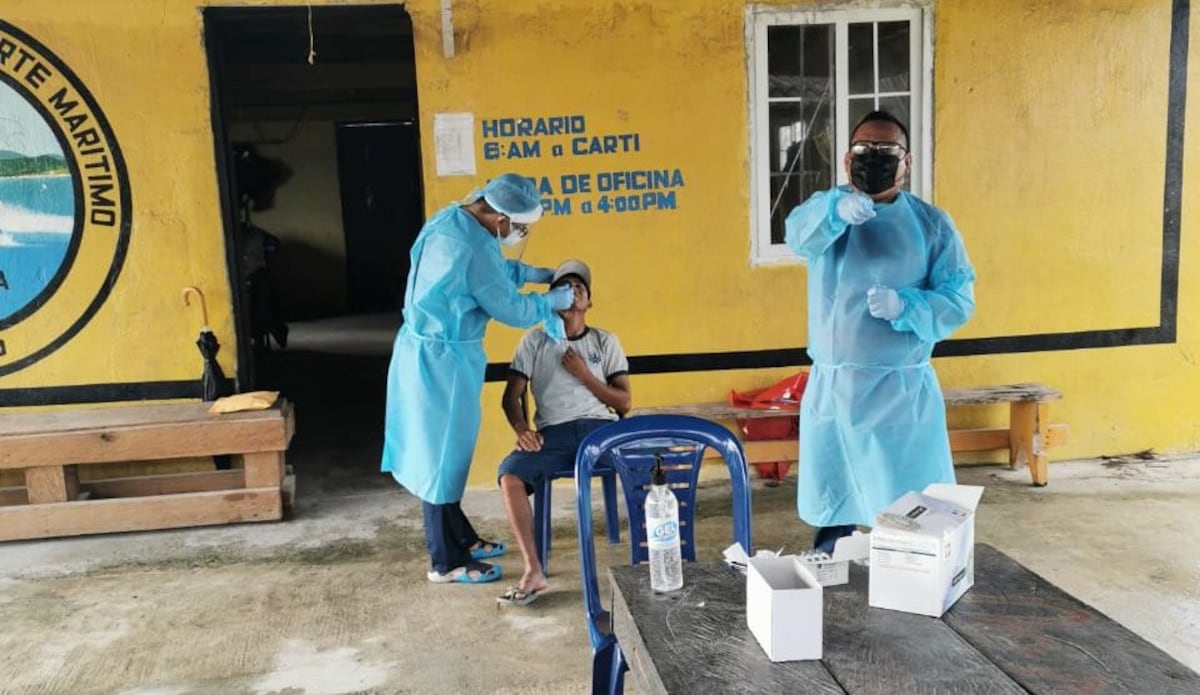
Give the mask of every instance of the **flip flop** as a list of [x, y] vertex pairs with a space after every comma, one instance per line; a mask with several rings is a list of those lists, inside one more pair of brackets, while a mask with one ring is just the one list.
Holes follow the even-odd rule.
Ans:
[[[467, 565], [456, 568], [444, 574], [432, 570], [427, 573], [427, 578], [430, 582], [441, 584], [449, 583], [482, 584], [497, 581], [502, 577], [502, 566], [478, 562], [473, 562]], [[478, 576], [472, 576], [472, 572], [476, 572]]]
[[526, 606], [535, 601], [540, 595], [543, 590], [541, 589], [527, 592], [513, 585], [507, 589], [504, 594], [497, 599], [498, 603], [515, 606]]
[[472, 560], [483, 560], [503, 556], [506, 552], [507, 548], [505, 543], [501, 542], [496, 542], [479, 539], [480, 547], [469, 550]]

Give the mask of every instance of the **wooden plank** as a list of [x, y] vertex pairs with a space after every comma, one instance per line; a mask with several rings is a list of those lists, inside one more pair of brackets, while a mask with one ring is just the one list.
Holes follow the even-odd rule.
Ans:
[[977, 543], [975, 563], [976, 585], [943, 617], [943, 621], [983, 653], [1031, 693], [1121, 693], [1192, 694], [1200, 692], [1200, 674], [1196, 673], [1126, 628], [1098, 612], [990, 546]]
[[125, 426], [191, 422], [218, 419], [225, 421], [274, 421], [287, 412], [290, 404], [283, 398], [274, 407], [263, 410], [213, 415], [207, 413], [212, 403], [172, 403], [118, 407], [80, 408], [47, 412], [8, 414], [0, 415], [0, 437], [19, 434], [62, 433], [77, 430], [105, 429]]
[[[949, 430], [949, 437], [952, 451], [957, 452], [1001, 450], [1010, 448], [1010, 428], [981, 428], [979, 429], [963, 429]], [[1069, 428], [1066, 424], [1056, 423], [1047, 426], [1045, 449], [1065, 445], [1068, 439]]]
[[643, 693], [844, 693], [819, 661], [771, 662], [746, 626], [745, 609], [745, 578], [718, 562], [684, 563], [684, 589], [670, 594], [655, 594], [650, 588], [647, 567], [618, 566], [608, 570], [613, 597], [613, 630]]
[[982, 405], [1010, 402], [1041, 402], [1061, 400], [1062, 394], [1056, 390], [1039, 383], [1020, 383], [1008, 385], [951, 389], [944, 390], [943, 395], [947, 406]]
[[[795, 438], [783, 440], [772, 440], [744, 441], [743, 445], [748, 461], [752, 463], [772, 461], [796, 461], [798, 457], [798, 442]], [[717, 450], [709, 447], [705, 449], [703, 458], [723, 460], [721, 453]]]
[[240, 489], [246, 487], [243, 469], [176, 474], [127, 477], [83, 482], [80, 488], [91, 493], [93, 499], [124, 498], [221, 490]]
[[[949, 430], [949, 435], [952, 452], [1000, 450], [1009, 448], [1010, 435], [1008, 428], [985, 428], [979, 429]], [[798, 460], [798, 443], [796, 439], [775, 440], [742, 441], [749, 463], [780, 461], [794, 462]], [[1068, 427], [1061, 423], [1048, 426], [1047, 439], [1048, 446], [1059, 446], [1066, 442]], [[719, 452], [711, 448], [706, 448], [704, 455], [705, 460], [722, 458]]]
[[850, 693], [889, 695], [896, 693], [1007, 693], [1024, 695], [1025, 691], [999, 668], [941, 621], [920, 615], [868, 607], [868, 574], [866, 568], [851, 566], [850, 584], [826, 588], [824, 592], [824, 663], [842, 686]]
[[0, 506], [17, 505], [23, 505], [28, 503], [26, 488], [22, 487], [8, 487], [4, 488], [0, 488]]
[[1062, 446], [1068, 442], [1069, 436], [1069, 425], [1062, 423], [1052, 423], [1047, 426], [1046, 448], [1050, 448]]
[[0, 541], [198, 526], [245, 522], [278, 520], [282, 518], [282, 498], [279, 488], [188, 493], [184, 494], [122, 499], [97, 500], [4, 507], [0, 508]]
[[63, 502], [77, 499], [79, 487], [77, 471], [73, 466], [45, 466], [29, 467], [25, 469], [25, 478], [28, 501], [33, 504]]
[[272, 420], [227, 419], [223, 417], [212, 417], [198, 421], [162, 423], [48, 433], [6, 436], [0, 452], [0, 468], [24, 468], [31, 464], [48, 465], [105, 463], [286, 450], [288, 443], [288, 425], [276, 410]]
[[982, 428], [974, 429], [949, 430], [950, 449], [957, 452], [982, 451], [1005, 449], [1009, 448], [1010, 433], [1008, 428]]
[[282, 452], [245, 453], [244, 463], [245, 486], [250, 488], [269, 487], [281, 487], [284, 474], [284, 457]]

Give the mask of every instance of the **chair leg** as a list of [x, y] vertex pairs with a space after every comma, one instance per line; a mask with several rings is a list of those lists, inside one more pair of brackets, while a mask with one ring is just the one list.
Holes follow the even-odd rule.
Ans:
[[628, 666], [619, 644], [614, 644], [614, 654], [612, 660], [608, 692], [612, 695], [623, 695], [624, 673], [628, 670]]
[[623, 689], [624, 673], [628, 668], [619, 646], [614, 640], [593, 652], [592, 676], [592, 695], [599, 693], [605, 695], [622, 695]]
[[610, 544], [620, 544], [620, 537], [619, 518], [617, 501], [616, 472], [602, 475], [602, 483], [606, 517], [607, 533]]
[[534, 491], [533, 527], [536, 550], [544, 574], [549, 575], [548, 559], [550, 554], [551, 536], [551, 517], [550, 510], [552, 486], [552, 481], [546, 478]]

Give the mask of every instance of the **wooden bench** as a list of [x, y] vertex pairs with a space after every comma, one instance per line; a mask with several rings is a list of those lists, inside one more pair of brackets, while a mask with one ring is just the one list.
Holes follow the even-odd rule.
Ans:
[[[997, 428], [951, 429], [949, 433], [952, 452], [1008, 450], [1010, 468], [1017, 469], [1028, 466], [1033, 484], [1041, 487], [1048, 483], [1048, 449], [1067, 442], [1068, 427], [1064, 424], [1051, 424], [1048, 413], [1049, 403], [1062, 398], [1061, 393], [1042, 384], [1024, 383], [1011, 385], [945, 390], [944, 396], [947, 407], [978, 406], [1009, 404], [1009, 426]], [[796, 416], [796, 411], [751, 409], [732, 406], [726, 403], [699, 403], [638, 408], [631, 415], [668, 414], [683, 414], [716, 421]], [[795, 439], [778, 440], [744, 441], [746, 453], [751, 463], [774, 461], [796, 461], [798, 454]], [[706, 457], [716, 456], [716, 452], [709, 452]]]
[[[219, 415], [208, 414], [210, 403], [167, 404], [83, 409], [57, 412], [0, 415], [0, 471], [24, 469], [24, 487], [0, 488], [0, 541], [282, 519], [286, 492], [293, 482], [286, 474], [285, 453], [295, 430], [292, 404], [281, 398], [271, 409]], [[79, 466], [239, 454], [245, 466], [229, 470], [80, 481]]]

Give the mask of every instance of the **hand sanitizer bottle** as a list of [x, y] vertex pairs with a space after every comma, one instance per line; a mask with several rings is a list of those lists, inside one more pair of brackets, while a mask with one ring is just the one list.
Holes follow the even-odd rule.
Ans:
[[670, 592], [680, 589], [683, 583], [678, 508], [678, 501], [667, 485], [665, 473], [662, 469], [662, 455], [657, 455], [652, 477], [652, 484], [645, 500], [645, 525], [649, 556], [652, 589], [657, 592]]

